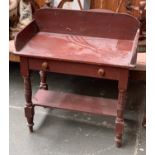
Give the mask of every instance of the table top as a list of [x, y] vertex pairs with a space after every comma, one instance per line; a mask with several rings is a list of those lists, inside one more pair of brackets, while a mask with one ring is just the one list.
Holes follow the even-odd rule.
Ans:
[[112, 39], [106, 38], [92, 37], [73, 35], [64, 34], [60, 34], [44, 32], [39, 32], [25, 45], [19, 53], [21, 55], [44, 58], [52, 59], [56, 59], [68, 61], [72, 61], [88, 63], [102, 64], [106, 64], [120, 66], [129, 66], [133, 55], [132, 51], [133, 41], [131, 40], [126, 40]]

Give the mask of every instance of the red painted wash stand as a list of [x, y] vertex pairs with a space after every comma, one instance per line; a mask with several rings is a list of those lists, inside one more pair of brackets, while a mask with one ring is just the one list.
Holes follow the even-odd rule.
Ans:
[[[20, 56], [20, 61], [21, 73], [24, 79], [25, 96], [26, 102], [25, 113], [30, 131], [33, 131], [34, 106], [40, 106], [65, 109], [91, 113], [95, 114], [112, 116], [116, 117], [116, 132], [115, 141], [117, 146], [120, 147], [122, 143], [122, 137], [124, 125], [124, 117], [123, 117], [125, 102], [128, 81], [129, 69], [134, 67], [135, 65], [137, 53], [136, 51], [139, 34], [139, 23], [135, 18], [125, 14], [96, 12], [55, 9], [42, 9], [37, 11], [35, 15], [34, 20], [17, 35], [15, 42], [16, 51], [15, 54]], [[48, 90], [48, 86], [46, 82], [46, 72], [54, 72], [75, 75], [107, 79], [112, 80], [118, 80], [118, 88], [119, 94], [117, 100], [86, 96], [82, 96], [75, 94], [70, 94], [63, 92], [55, 92]], [[30, 70], [36, 70], [40, 71], [40, 88], [32, 99], [32, 92], [30, 76]]]

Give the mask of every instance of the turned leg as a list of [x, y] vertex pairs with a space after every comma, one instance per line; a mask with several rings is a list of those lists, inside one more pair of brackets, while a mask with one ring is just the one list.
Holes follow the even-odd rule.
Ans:
[[30, 132], [33, 132], [33, 128], [34, 122], [33, 124], [34, 112], [34, 107], [32, 103], [32, 90], [31, 85], [30, 76], [24, 76], [24, 84], [25, 96], [26, 102], [25, 111], [25, 115], [27, 119], [28, 125]]
[[115, 121], [116, 125], [116, 136], [115, 141], [117, 146], [120, 147], [122, 144], [122, 137], [124, 126], [124, 115], [123, 117], [125, 102], [126, 94], [126, 90], [119, 90], [119, 95], [118, 99], [117, 112], [116, 123]]
[[127, 84], [128, 82], [128, 72], [124, 72], [126, 73], [122, 74], [123, 77], [120, 78], [119, 83], [119, 90], [118, 99], [117, 106], [117, 110], [116, 123], [115, 121], [116, 127], [116, 131], [115, 142], [117, 147], [121, 147], [122, 143], [122, 138], [124, 127], [124, 110], [126, 99]]
[[39, 72], [40, 76], [40, 89], [48, 90], [47, 80], [46, 82], [46, 80], [47, 76], [45, 71], [42, 70]]

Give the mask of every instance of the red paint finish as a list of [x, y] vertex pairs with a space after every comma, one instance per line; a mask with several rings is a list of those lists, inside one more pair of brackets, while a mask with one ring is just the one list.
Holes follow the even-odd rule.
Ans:
[[36, 57], [38, 56], [50, 59], [70, 60], [78, 62], [83, 62], [87, 63], [88, 62], [102, 64], [111, 64], [119, 66], [129, 66], [132, 58], [132, 53], [131, 53], [133, 42], [132, 40], [123, 40], [104, 38], [91, 37], [62, 34], [49, 33], [45, 32], [40, 32], [32, 38], [24, 47], [21, 51], [20, 53], [23, 55], [30, 55]]
[[[35, 105], [47, 107], [51, 107], [97, 114], [104, 115], [116, 116], [116, 129], [115, 142], [119, 148], [122, 144], [122, 138], [124, 126], [124, 111], [127, 88], [129, 72], [129, 68], [134, 67], [135, 66], [137, 51], [136, 51], [139, 34], [139, 22], [134, 18], [128, 15], [122, 14], [99, 12], [52, 9], [44, 9], [38, 11], [35, 16], [35, 20], [26, 27], [17, 35], [15, 43], [16, 50], [15, 54], [20, 56], [21, 60], [21, 73], [24, 78], [25, 96], [26, 102], [25, 113], [30, 131], [33, 132], [33, 127], [34, 107]], [[53, 92], [45, 90], [44, 89], [48, 89], [48, 85], [46, 81], [46, 72], [53, 72], [76, 75], [117, 80], [118, 82], [118, 98], [115, 100], [92, 97], [78, 95], [58, 92]], [[41, 70], [40, 75], [40, 89], [43, 89], [38, 91], [34, 98], [34, 104], [32, 101], [32, 91], [30, 77], [30, 70]]]

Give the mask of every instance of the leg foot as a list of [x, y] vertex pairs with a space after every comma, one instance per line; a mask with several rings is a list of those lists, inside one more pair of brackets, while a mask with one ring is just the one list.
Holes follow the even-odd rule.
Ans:
[[121, 147], [122, 145], [122, 138], [124, 126], [124, 124], [123, 120], [117, 119], [116, 120], [116, 131], [115, 142], [117, 147]]
[[30, 133], [34, 132], [33, 131], [33, 125], [29, 126], [31, 125], [28, 125]]
[[34, 112], [34, 107], [32, 106], [30, 107], [25, 107], [25, 117], [27, 118], [28, 126], [30, 132], [33, 132], [33, 128], [34, 122], [33, 124]]
[[120, 148], [122, 145], [122, 143], [120, 142], [116, 142], [116, 147]]

